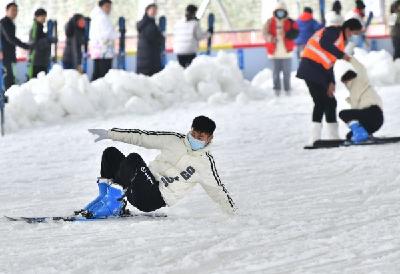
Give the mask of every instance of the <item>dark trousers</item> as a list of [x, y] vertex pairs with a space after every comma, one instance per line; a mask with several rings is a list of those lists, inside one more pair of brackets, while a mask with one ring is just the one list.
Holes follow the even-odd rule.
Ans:
[[109, 147], [103, 151], [101, 166], [101, 177], [103, 178], [112, 179], [117, 184], [122, 186], [125, 190], [128, 201], [135, 207], [144, 212], [150, 212], [166, 206], [158, 187], [159, 183], [155, 178], [140, 155], [136, 153], [132, 153], [125, 157], [119, 150], [114, 147]]
[[112, 59], [95, 59], [93, 65], [93, 72], [92, 81], [96, 80], [105, 76], [112, 67]]
[[336, 123], [337, 121], [336, 113], [337, 103], [335, 97], [329, 97], [327, 94], [328, 87], [311, 81], [306, 81], [309, 91], [313, 99], [314, 103], [314, 107], [312, 117], [312, 121], [315, 122], [321, 123], [324, 113], [325, 117], [327, 123]]
[[[343, 110], [339, 113], [339, 117], [346, 123], [356, 120], [364, 127], [369, 134], [373, 134], [375, 132], [380, 129], [384, 122], [384, 118], [382, 109], [379, 106], [375, 105], [370, 107], [362, 109], [355, 109]], [[351, 138], [351, 131], [347, 137], [347, 138]]]
[[392, 36], [393, 51], [393, 59], [395, 60], [399, 58], [400, 58], [400, 37], [394, 36]]
[[3, 65], [3, 78], [4, 86], [5, 90], [6, 90], [15, 84], [15, 76], [14, 71], [15, 63], [10, 63], [4, 62]]
[[43, 66], [33, 66], [32, 69], [32, 71], [30, 71], [29, 79], [36, 78], [39, 73], [43, 71], [44, 72], [46, 73], [48, 68], [49, 67]]
[[187, 68], [192, 62], [196, 57], [196, 54], [188, 54], [186, 55], [177, 55], [177, 58], [179, 63], [182, 67]]

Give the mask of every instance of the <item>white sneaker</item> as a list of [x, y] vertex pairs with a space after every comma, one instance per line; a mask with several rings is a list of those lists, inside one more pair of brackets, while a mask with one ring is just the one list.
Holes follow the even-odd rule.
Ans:
[[340, 139], [338, 129], [338, 123], [327, 123], [328, 135], [328, 139], [336, 140]]

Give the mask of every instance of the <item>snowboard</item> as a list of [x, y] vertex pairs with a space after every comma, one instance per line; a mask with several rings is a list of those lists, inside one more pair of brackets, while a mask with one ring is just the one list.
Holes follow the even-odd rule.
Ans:
[[89, 41], [89, 37], [90, 23], [91, 19], [89, 17], [85, 17], [85, 21], [84, 36], [84, 49], [83, 60], [83, 64], [82, 69], [84, 73], [87, 73], [88, 71], [89, 54], [88, 47]]
[[208, 16], [208, 30], [209, 30], [211, 35], [209, 37], [207, 40], [207, 47], [206, 54], [209, 55], [211, 54], [212, 46], [212, 39], [214, 31], [215, 17], [216, 16], [212, 13], [211, 12]]
[[350, 141], [341, 139], [335, 140], [320, 140], [316, 141], [313, 145], [305, 146], [304, 149], [312, 150], [313, 149], [322, 149], [344, 147], [364, 146], [371, 145], [379, 145], [390, 144], [400, 142], [400, 137], [374, 137], [364, 142], [357, 144], [354, 143]]
[[165, 39], [163, 45], [162, 43], [161, 52], [161, 67], [164, 68], [167, 62], [166, 47], [166, 34], [167, 20], [165, 16], [161, 16], [159, 19], [159, 28], [163, 35], [164, 35]]
[[15, 217], [3, 216], [9, 221], [15, 222], [38, 223], [64, 222], [72, 222], [95, 221], [106, 221], [131, 218], [141, 219], [139, 220], [147, 219], [151, 219], [166, 218], [168, 215], [161, 213], [130, 213], [132, 214], [127, 214], [119, 216], [115, 216], [104, 218], [86, 218], [82, 216], [77, 215], [69, 216], [58, 216], [36, 217]]
[[126, 21], [124, 17], [119, 17], [119, 22], [118, 20], [119, 26], [120, 37], [119, 40], [119, 48], [117, 60], [117, 65], [118, 69], [126, 70]]
[[[47, 25], [47, 36], [49, 40], [50, 41], [54, 41], [56, 38], [57, 40], [57, 21], [55, 20], [48, 20]], [[48, 71], [51, 69], [52, 65], [56, 63], [57, 61], [57, 42], [54, 42], [55, 48], [54, 46], [54, 51], [52, 50], [50, 51], [50, 55], [49, 57], [50, 61], [48, 69]]]
[[54, 28], [53, 32], [54, 42], [54, 54], [52, 60], [53, 65], [57, 63], [57, 59], [58, 45], [58, 27], [57, 20], [54, 20]]

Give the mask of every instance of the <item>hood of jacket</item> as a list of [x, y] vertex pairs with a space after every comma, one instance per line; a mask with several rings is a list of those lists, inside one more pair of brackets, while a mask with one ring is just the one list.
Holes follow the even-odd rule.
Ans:
[[137, 23], [137, 28], [138, 32], [140, 32], [150, 23], [155, 23], [155, 19], [150, 17], [146, 14], [145, 14], [142, 19], [138, 22]]

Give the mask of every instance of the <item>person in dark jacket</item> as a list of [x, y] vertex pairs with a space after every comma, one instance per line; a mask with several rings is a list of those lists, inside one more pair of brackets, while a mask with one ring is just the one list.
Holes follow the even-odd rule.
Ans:
[[322, 29], [316, 32], [309, 40], [303, 52], [299, 67], [297, 73], [298, 78], [305, 80], [314, 103], [314, 107], [312, 117], [313, 125], [311, 143], [321, 138], [322, 124], [322, 119], [325, 113], [330, 139], [339, 139], [336, 112], [337, 103], [334, 96], [335, 86], [333, 67], [337, 59], [341, 59], [350, 60], [350, 58], [344, 51], [345, 45], [353, 35], [359, 34], [362, 30], [362, 26], [359, 20], [353, 18], [345, 21], [341, 27], [333, 26]]
[[390, 11], [389, 23], [390, 29], [390, 34], [392, 39], [393, 51], [393, 59], [395, 60], [399, 58], [400, 58], [400, 0], [397, 0], [391, 4]]
[[14, 68], [17, 62], [16, 55], [16, 46], [20, 47], [27, 50], [31, 49], [31, 45], [25, 43], [18, 39], [15, 35], [16, 31], [16, 27], [14, 21], [18, 14], [18, 6], [13, 2], [6, 6], [6, 16], [0, 20], [1, 36], [1, 41], [3, 56], [4, 82], [4, 86], [5, 90], [12, 86], [15, 82]]
[[162, 46], [165, 42], [165, 38], [157, 25], [156, 26], [155, 18], [157, 14], [157, 5], [153, 4], [147, 6], [145, 10], [145, 14], [141, 21], [137, 23], [138, 36], [137, 59], [137, 73], [146, 75], [150, 76], [161, 71], [161, 52]]
[[31, 43], [35, 45], [33, 49], [30, 51], [29, 58], [28, 77], [29, 79], [36, 78], [39, 72], [47, 72], [49, 65], [50, 61], [51, 47], [51, 43], [53, 42], [43, 30], [46, 20], [47, 16], [47, 12], [42, 8], [40, 8], [35, 11], [33, 25], [31, 29], [29, 37]]
[[308, 7], [305, 7], [302, 14], [301, 14], [297, 20], [297, 22], [299, 30], [299, 34], [295, 41], [295, 42], [297, 46], [297, 50], [298, 58], [300, 58], [301, 53], [303, 50], [309, 38], [318, 30], [323, 27], [320, 23], [313, 18], [313, 12], [312, 8]]
[[85, 25], [85, 17], [81, 14], [75, 14], [68, 22], [65, 27], [66, 39], [66, 43], [63, 55], [63, 65], [64, 69], [75, 69], [82, 73], [83, 73], [82, 64], [82, 47], [85, 41], [84, 33]]

